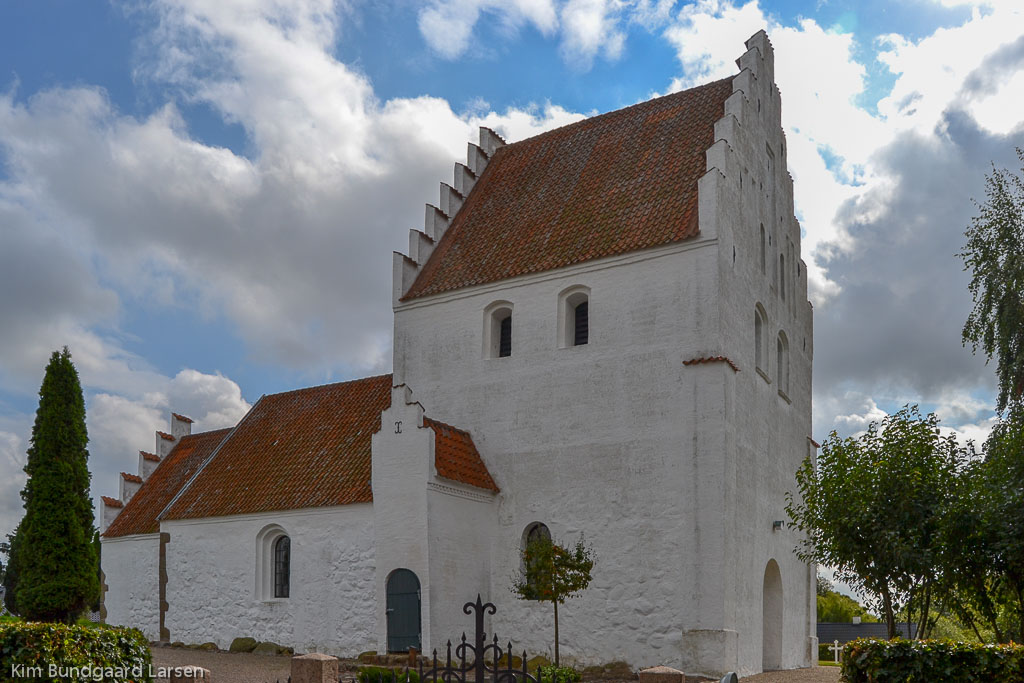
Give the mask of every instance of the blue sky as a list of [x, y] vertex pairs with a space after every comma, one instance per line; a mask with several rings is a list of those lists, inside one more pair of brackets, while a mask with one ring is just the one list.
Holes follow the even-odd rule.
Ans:
[[0, 534], [20, 517], [21, 472], [43, 367], [51, 351], [69, 344], [87, 394], [94, 494], [116, 494], [118, 471], [134, 471], [137, 450], [153, 448], [153, 430], [165, 428], [170, 410], [191, 415], [201, 430], [233, 424], [261, 394], [390, 370], [390, 251], [399, 249], [482, 123], [515, 140], [588, 116], [734, 73], [746, 37], [765, 27], [773, 41], [815, 317], [815, 436], [854, 432], [905, 402], [918, 402], [966, 437], [983, 438], [992, 421], [994, 372], [960, 345], [960, 327], [971, 306], [957, 253], [990, 163], [1014, 168], [1013, 146], [1024, 146], [1024, 15], [1016, 1], [774, 2], [615, 0], [453, 0], [335, 3], [330, 0], [152, 0], [147, 2], [34, 0], [0, 5], [0, 287], [0, 503]]

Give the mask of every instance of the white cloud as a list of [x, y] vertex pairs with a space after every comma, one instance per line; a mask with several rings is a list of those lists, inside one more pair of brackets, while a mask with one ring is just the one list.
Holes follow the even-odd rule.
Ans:
[[625, 34], [619, 29], [620, 19], [617, 15], [617, 3], [612, 0], [569, 0], [563, 8], [561, 14], [563, 29], [562, 53], [567, 62], [583, 69], [589, 69], [595, 56], [601, 51], [609, 61], [616, 61], [622, 53], [625, 41]]
[[434, 0], [430, 5], [420, 10], [418, 17], [419, 29], [424, 39], [432, 49], [444, 58], [453, 59], [462, 55], [470, 47], [473, 30], [483, 13], [490, 13], [496, 16], [509, 32], [515, 32], [525, 25], [531, 25], [544, 34], [549, 36], [558, 26], [557, 10], [554, 3], [549, 0]]

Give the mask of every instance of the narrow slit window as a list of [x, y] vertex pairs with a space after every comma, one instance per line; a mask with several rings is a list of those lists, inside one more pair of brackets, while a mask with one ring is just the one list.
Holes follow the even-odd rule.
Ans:
[[498, 357], [507, 357], [511, 356], [512, 344], [512, 317], [511, 314], [500, 320], [499, 331]]
[[588, 301], [583, 301], [574, 307], [574, 346], [584, 345], [588, 343], [589, 335], [589, 324]]
[[290, 585], [290, 538], [287, 536], [282, 536], [274, 543], [274, 598], [288, 598]]

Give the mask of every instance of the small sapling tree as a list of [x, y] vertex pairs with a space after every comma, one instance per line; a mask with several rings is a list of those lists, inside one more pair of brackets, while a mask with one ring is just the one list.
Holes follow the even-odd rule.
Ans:
[[594, 558], [592, 550], [586, 546], [582, 536], [572, 548], [563, 547], [546, 536], [541, 536], [529, 542], [523, 550], [521, 556], [521, 571], [514, 580], [512, 590], [520, 599], [551, 602], [554, 610], [554, 654], [556, 667], [560, 665], [559, 649], [558, 606], [577, 593], [585, 589], [591, 581]]

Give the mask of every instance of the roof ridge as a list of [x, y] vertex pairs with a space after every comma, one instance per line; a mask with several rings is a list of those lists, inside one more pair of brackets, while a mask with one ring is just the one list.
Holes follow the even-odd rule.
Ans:
[[224, 443], [226, 443], [238, 428], [250, 417], [266, 396], [262, 395], [246, 414], [217, 445], [206, 460], [200, 465], [186, 483], [181, 486], [172, 498], [156, 516], [158, 524], [166, 512], [171, 508], [205, 468], [219, 452]]
[[464, 434], [471, 435], [470, 431], [468, 430], [457, 427], [449, 423], [429, 417], [425, 415], [423, 416], [424, 422], [430, 422], [450, 429]]
[[393, 373], [382, 373], [382, 374], [340, 381], [338, 382], [331, 382], [288, 390], [271, 394], [265, 394], [260, 398], [271, 397], [275, 397], [305, 391], [349, 384], [383, 378], [391, 376], [393, 377]]
[[736, 77], [734, 75], [689, 88], [657, 96], [620, 108], [593, 115], [577, 121], [544, 131], [535, 135], [507, 144], [495, 151], [495, 156], [504, 148], [514, 147], [526, 142], [533, 141], [553, 133], [560, 132], [602, 119], [611, 118], [616, 115], [625, 115], [632, 112], [637, 108], [670, 98], [679, 97], [689, 93], [714, 86], [726, 81], [731, 81]]

